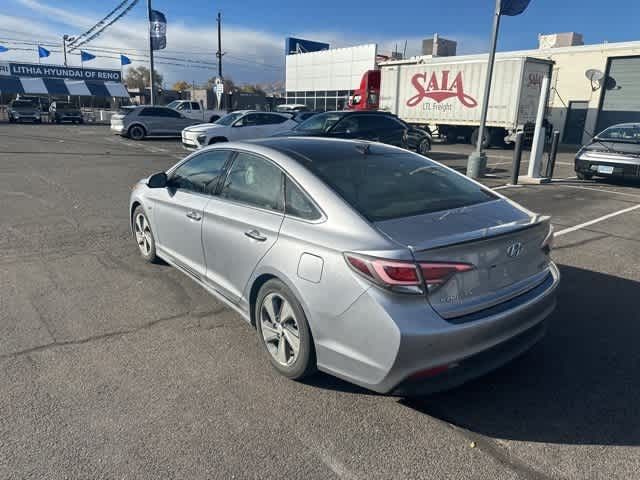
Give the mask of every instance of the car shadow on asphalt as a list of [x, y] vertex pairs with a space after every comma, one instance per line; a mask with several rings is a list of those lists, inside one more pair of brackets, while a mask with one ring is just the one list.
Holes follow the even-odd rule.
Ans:
[[499, 370], [450, 391], [424, 397], [399, 400], [405, 406], [482, 435], [502, 439], [563, 444], [640, 445], [640, 410], [637, 405], [640, 394], [640, 310], [637, 306], [640, 282], [569, 266], [561, 266], [562, 280], [558, 295], [558, 307], [550, 318], [547, 336], [529, 352]]

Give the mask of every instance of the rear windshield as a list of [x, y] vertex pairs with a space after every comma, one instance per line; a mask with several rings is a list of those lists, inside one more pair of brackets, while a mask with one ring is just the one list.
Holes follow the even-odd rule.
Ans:
[[437, 163], [411, 152], [392, 152], [388, 150], [376, 153], [376, 146], [371, 146], [368, 151], [364, 148], [347, 158], [331, 158], [305, 163], [308, 168], [339, 194], [361, 214], [370, 221], [374, 222], [413, 216], [468, 206], [493, 200], [497, 198], [494, 194], [461, 176], [450, 171]]

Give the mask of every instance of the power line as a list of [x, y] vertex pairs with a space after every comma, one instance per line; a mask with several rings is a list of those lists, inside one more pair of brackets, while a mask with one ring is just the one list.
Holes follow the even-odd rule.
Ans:
[[74, 45], [69, 51], [73, 51], [91, 41], [99, 36], [108, 28], [130, 12], [130, 11], [140, 0], [133, 0], [126, 9], [109, 22], [102, 27], [92, 35], [81, 42]]
[[130, 0], [124, 0], [120, 3], [103, 18], [92, 27], [83, 33], [75, 37], [73, 41], [69, 42], [69, 46], [72, 46], [80, 41], [80, 40], [94, 32], [97, 28], [101, 27], [106, 21], [126, 4]]

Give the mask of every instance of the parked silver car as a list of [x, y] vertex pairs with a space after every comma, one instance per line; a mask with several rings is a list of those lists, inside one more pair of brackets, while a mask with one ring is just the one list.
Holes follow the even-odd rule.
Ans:
[[180, 137], [182, 130], [187, 127], [202, 122], [197, 120], [188, 118], [181, 113], [171, 108], [159, 106], [140, 106], [136, 107], [124, 107], [116, 114], [112, 115], [110, 122], [111, 124], [110, 128], [113, 133], [125, 136], [135, 140], [141, 140], [149, 136], [160, 137]]
[[438, 163], [399, 148], [376, 143], [330, 139], [284, 137], [221, 144], [196, 152], [166, 171], [140, 181], [132, 190], [129, 213], [133, 235], [145, 260], [154, 261], [159, 257], [176, 267], [253, 323], [272, 364], [281, 374], [298, 380], [318, 369], [378, 392], [423, 393], [449, 388], [497, 367], [530, 348], [545, 333], [545, 320], [555, 307], [559, 273], [550, 256], [553, 233], [549, 217], [537, 216], [487, 188]]

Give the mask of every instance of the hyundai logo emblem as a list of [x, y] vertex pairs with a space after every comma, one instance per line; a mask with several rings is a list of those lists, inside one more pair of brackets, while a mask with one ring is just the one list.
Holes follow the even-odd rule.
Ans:
[[523, 246], [521, 242], [516, 242], [512, 244], [507, 248], [507, 255], [512, 258], [518, 257], [522, 252]]

